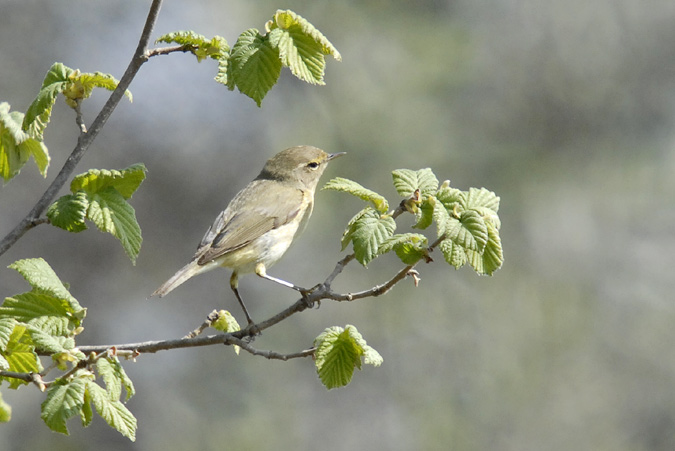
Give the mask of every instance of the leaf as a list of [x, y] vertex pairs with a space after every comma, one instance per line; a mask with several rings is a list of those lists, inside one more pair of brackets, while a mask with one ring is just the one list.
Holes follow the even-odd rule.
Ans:
[[135, 434], [137, 427], [137, 420], [129, 410], [118, 400], [111, 400], [107, 391], [92, 381], [87, 381], [86, 389], [97, 413], [113, 428], [132, 441], [135, 441]]
[[464, 210], [465, 201], [466, 197], [464, 192], [458, 189], [447, 187], [443, 187], [437, 192], [436, 197], [445, 207], [449, 212], [454, 212], [460, 207]]
[[124, 169], [118, 170], [92, 169], [85, 173], [77, 175], [71, 183], [71, 192], [74, 194], [81, 190], [93, 195], [110, 187], [114, 188], [126, 199], [131, 198], [133, 194], [144, 180], [147, 169], [143, 164], [136, 164]]
[[349, 193], [363, 200], [372, 202], [377, 211], [383, 214], [387, 212], [389, 208], [388, 202], [384, 197], [377, 193], [364, 187], [358, 183], [354, 181], [340, 177], [336, 177], [325, 184], [322, 190], [331, 190]]
[[482, 207], [489, 209], [496, 214], [499, 209], [500, 199], [495, 193], [484, 188], [476, 189], [478, 188], [470, 188], [466, 197], [464, 205], [465, 209], [477, 209]]
[[427, 198], [422, 200], [419, 204], [416, 213], [415, 213], [417, 220], [413, 228], [421, 229], [423, 230], [427, 228], [432, 224], [434, 216], [434, 211], [437, 201], [434, 196], [428, 196]]
[[411, 233], [394, 235], [383, 242], [378, 249], [378, 254], [383, 254], [388, 252], [394, 250], [401, 261], [407, 265], [412, 265], [424, 258], [429, 259], [427, 243], [428, 244], [427, 237], [421, 234]]
[[501, 242], [497, 228], [491, 223], [487, 223], [488, 239], [487, 243], [483, 252], [481, 253], [475, 251], [467, 250], [469, 262], [476, 272], [480, 274], [491, 275], [502, 266], [504, 260]]
[[12, 410], [11, 406], [4, 401], [2, 397], [2, 393], [0, 393], [0, 423], [6, 423], [10, 421], [11, 420], [11, 416]]
[[22, 129], [35, 139], [42, 141], [44, 131], [50, 119], [52, 108], [59, 93], [63, 92], [70, 82], [71, 84], [70, 76], [76, 71], [60, 63], [54, 63], [47, 73], [43, 81], [42, 86], [37, 96], [31, 104], [28, 109], [23, 120]]
[[118, 358], [114, 357], [98, 358], [96, 365], [97, 373], [101, 376], [106, 385], [106, 389], [109, 395], [110, 400], [119, 400], [121, 396], [122, 388], [124, 388], [126, 392], [125, 402], [129, 400], [135, 393], [135, 389], [133, 383], [124, 370]]
[[464, 265], [467, 261], [467, 255], [464, 249], [459, 245], [455, 243], [450, 239], [445, 239], [438, 245], [441, 250], [447, 263], [453, 266], [458, 269]]
[[45, 400], [42, 404], [42, 412], [41, 417], [50, 429], [63, 434], [70, 435], [66, 423], [68, 419], [81, 412], [84, 404], [85, 391], [87, 387], [87, 380], [83, 377], [76, 377], [71, 380], [57, 379], [50, 387], [47, 392], [47, 396]]
[[68, 231], [76, 233], [87, 229], [85, 222], [86, 215], [89, 204], [88, 198], [85, 192], [81, 191], [74, 194], [65, 195], [61, 197], [50, 206], [46, 214], [51, 224]]
[[272, 47], [268, 38], [260, 35], [257, 29], [249, 29], [240, 35], [232, 50], [227, 66], [227, 72], [226, 76], [228, 87], [232, 90], [236, 86], [241, 92], [254, 100], [259, 107], [262, 100], [270, 89], [275, 85], [280, 75], [282, 64], [279, 58], [279, 49]]
[[266, 29], [270, 31], [278, 27], [279, 28], [285, 30], [296, 28], [304, 35], [309, 37], [320, 46], [321, 52], [325, 55], [332, 55], [336, 60], [341, 61], [342, 59], [340, 54], [327, 38], [323, 34], [304, 18], [290, 10], [278, 10], [271, 21], [266, 25]]
[[65, 311], [81, 319], [84, 317], [84, 310], [70, 293], [47, 262], [41, 258], [30, 258], [16, 261], [7, 267], [13, 269], [20, 273], [29, 284], [38, 292], [66, 301]]
[[[217, 311], [218, 315], [217, 320], [211, 323], [211, 327], [217, 330], [227, 333], [235, 332], [241, 330], [241, 328], [235, 317], [228, 311], [224, 310]], [[240, 347], [237, 345], [233, 345], [233, 349], [238, 356], [240, 352]]]
[[[24, 373], [38, 372], [42, 371], [42, 366], [38, 357], [34, 350], [31, 339], [27, 332], [27, 328], [24, 324], [17, 323], [12, 332], [5, 348], [1, 353], [9, 366], [8, 370], [13, 372]], [[18, 386], [27, 384], [27, 382], [14, 378], [8, 378], [10, 384], [10, 388], [16, 389]]]
[[87, 218], [93, 222], [100, 230], [111, 234], [117, 238], [121, 243], [126, 253], [134, 264], [139, 253], [142, 241], [140, 226], [138, 224], [134, 209], [114, 187], [110, 186], [89, 196], [89, 207], [87, 211]]
[[279, 56], [283, 66], [289, 67], [292, 73], [301, 80], [311, 84], [320, 85], [325, 85], [324, 79], [325, 63], [325, 59], [320, 44], [316, 43], [311, 36], [305, 35], [298, 25], [293, 25], [287, 29], [276, 28], [269, 33], [269, 39], [272, 46], [278, 48], [279, 52]]
[[225, 39], [220, 36], [215, 36], [209, 40], [205, 36], [189, 31], [177, 31], [160, 36], [155, 42], [174, 43], [181, 45], [197, 57], [198, 63], [207, 58], [219, 60], [228, 57], [229, 47]]
[[9, 370], [10, 364], [4, 356], [7, 352], [7, 347], [10, 341], [11, 336], [14, 329], [18, 322], [13, 318], [0, 318], [0, 371], [4, 371]]
[[70, 337], [57, 337], [45, 332], [39, 328], [34, 326], [29, 326], [27, 329], [33, 343], [36, 349], [50, 354], [61, 353], [65, 352], [74, 346], [74, 340]]
[[[75, 107], [74, 101], [89, 98], [94, 88], [103, 88], [113, 92], [119, 83], [117, 79], [110, 74], [105, 74], [100, 72], [90, 73], [81, 73], [76, 69], [69, 77], [70, 82], [62, 92], [66, 98], [66, 103], [73, 108]], [[125, 94], [129, 101], [133, 101], [133, 97], [130, 91], [126, 89]]]
[[371, 207], [366, 207], [358, 217], [358, 219], [351, 221], [343, 239], [343, 244], [351, 240], [356, 258], [364, 267], [378, 255], [378, 249], [381, 243], [391, 236], [396, 228], [396, 224], [392, 217], [387, 215], [382, 215]]
[[326, 388], [330, 389], [347, 385], [351, 380], [355, 368], [361, 368], [361, 357], [364, 356], [365, 363], [377, 366], [381, 365], [383, 359], [376, 350], [369, 346], [354, 326], [347, 325], [344, 329], [336, 326], [326, 329], [315, 339], [314, 344], [316, 348], [315, 357], [315, 363], [319, 377]]
[[425, 198], [431, 195], [435, 195], [439, 184], [438, 180], [430, 168], [427, 168], [416, 171], [405, 169], [400, 169], [392, 172], [394, 185], [398, 193], [403, 197], [411, 197], [417, 189], [420, 189], [420, 198]]
[[10, 112], [10, 105], [3, 101], [0, 105], [0, 173], [5, 183], [18, 174], [28, 160], [32, 156], [42, 176], [46, 178], [46, 173], [50, 160], [47, 148], [42, 142], [32, 137], [21, 129], [21, 125], [25, 116], [19, 112]]

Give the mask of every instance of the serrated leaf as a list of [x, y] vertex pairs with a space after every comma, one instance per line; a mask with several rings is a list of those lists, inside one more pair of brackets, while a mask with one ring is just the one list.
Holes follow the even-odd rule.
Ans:
[[351, 240], [356, 258], [364, 267], [378, 255], [378, 249], [381, 243], [391, 236], [396, 228], [396, 224], [392, 217], [387, 215], [382, 215], [371, 207], [367, 207], [359, 217], [349, 225], [346, 235], [343, 239], [343, 243]]
[[106, 385], [106, 389], [111, 400], [119, 400], [121, 396], [122, 388], [124, 388], [126, 393], [125, 402], [129, 400], [135, 393], [135, 389], [131, 380], [127, 375], [117, 357], [110, 357], [108, 358], [99, 358], [96, 365], [98, 374], [102, 377]]
[[224, 85], [229, 86], [228, 72], [229, 62], [229, 53], [226, 53], [218, 62], [218, 71], [214, 79], [215, 81]]
[[487, 224], [488, 240], [484, 250], [480, 253], [475, 251], [467, 250], [467, 254], [469, 262], [476, 272], [480, 274], [491, 275], [502, 266], [504, 260], [501, 242], [498, 231], [490, 222]]
[[420, 189], [420, 198], [425, 198], [429, 196], [435, 195], [438, 189], [439, 182], [430, 168], [426, 168], [416, 171], [405, 169], [400, 169], [392, 172], [394, 185], [398, 193], [403, 197], [411, 197], [417, 189]]
[[89, 390], [85, 390], [85, 392], [81, 411], [82, 427], [86, 427], [90, 425], [93, 418], [92, 399]]
[[72, 310], [66, 301], [47, 294], [32, 291], [6, 298], [0, 309], [0, 317], [11, 317], [37, 328], [50, 335], [67, 336], [71, 334], [80, 324], [80, 319], [72, 314]]
[[[31, 339], [27, 331], [26, 325], [16, 323], [4, 350], [0, 350], [0, 354], [4, 357], [8, 365], [8, 370], [13, 372], [24, 373], [38, 372], [42, 371], [42, 366], [38, 357], [34, 350]], [[15, 378], [8, 378], [10, 386], [10, 388], [16, 389], [18, 386], [27, 384], [29, 383]]]
[[144, 180], [147, 170], [145, 166], [139, 163], [124, 169], [120, 170], [92, 169], [85, 173], [77, 175], [71, 183], [71, 192], [75, 193], [81, 190], [90, 194], [94, 194], [105, 190], [110, 187], [114, 188], [126, 199], [131, 198], [133, 194]]
[[484, 188], [476, 189], [478, 188], [470, 188], [466, 196], [464, 207], [467, 209], [472, 209], [485, 208], [489, 209], [496, 214], [499, 210], [500, 198], [495, 193]]
[[467, 261], [467, 255], [464, 249], [460, 246], [449, 239], [445, 239], [439, 244], [439, 248], [440, 248], [447, 263], [453, 266], [458, 269], [464, 265]]
[[[457, 238], [457, 242], [462, 243], [465, 248], [482, 252], [488, 239], [488, 235], [487, 226], [481, 215], [477, 212], [473, 210], [467, 210], [460, 215], [460, 222], [462, 226], [462, 230]], [[462, 234], [465, 229], [470, 234], [473, 240], [463, 236]]]
[[21, 129], [24, 116], [21, 112], [10, 112], [10, 105], [3, 101], [0, 105], [0, 174], [5, 182], [17, 175], [31, 156], [32, 156], [42, 176], [46, 178], [46, 173], [50, 160], [47, 148], [42, 142], [32, 137]]
[[361, 368], [361, 356], [365, 356], [365, 363], [379, 366], [382, 362], [382, 358], [376, 350], [369, 346], [354, 326], [348, 325], [344, 329], [337, 326], [325, 329], [313, 342], [316, 348], [315, 357], [315, 363], [319, 377], [326, 388], [330, 389], [345, 386], [350, 382], [355, 368]]
[[74, 344], [72, 338], [68, 337], [57, 337], [45, 332], [37, 327], [29, 325], [27, 330], [36, 349], [42, 351], [52, 354], [57, 353], [66, 352], [68, 349], [63, 345], [70, 345], [71, 348]]
[[283, 66], [289, 67], [292, 73], [299, 79], [311, 84], [324, 85], [325, 60], [321, 45], [314, 41], [312, 37], [305, 34], [298, 25], [293, 25], [287, 29], [282, 29], [278, 28], [271, 31], [268, 36], [272, 46], [279, 49], [279, 56]]
[[308, 21], [299, 15], [290, 10], [278, 10], [267, 26], [268, 32], [277, 28], [285, 30], [296, 28], [304, 35], [309, 37], [320, 46], [321, 52], [325, 55], [332, 55], [336, 60], [341, 61], [341, 55], [328, 39]]
[[432, 224], [434, 216], [434, 212], [435, 206], [437, 202], [435, 196], [428, 196], [419, 203], [416, 213], [416, 222], [412, 227], [423, 230], [427, 228]]
[[42, 412], [41, 417], [50, 429], [69, 436], [69, 432], [66, 423], [68, 419], [80, 413], [83, 407], [86, 387], [88, 382], [85, 378], [78, 377], [68, 381], [61, 379], [57, 379], [50, 387], [47, 392], [47, 396], [45, 400], [42, 404]]
[[353, 216], [348, 223], [341, 240], [341, 250], [344, 251], [347, 247], [351, 241], [351, 237], [353, 233], [354, 229], [354, 224], [363, 216], [369, 213], [371, 209], [370, 207], [366, 207]]
[[155, 42], [174, 43], [179, 44], [196, 56], [199, 63], [206, 58], [210, 58], [218, 60], [226, 56], [229, 51], [229, 47], [225, 39], [220, 36], [215, 36], [209, 40], [204, 36], [191, 31], [177, 31], [160, 36]]
[[130, 440], [135, 442], [135, 434], [137, 427], [137, 420], [129, 410], [118, 400], [111, 400], [107, 391], [92, 381], [88, 381], [86, 387], [96, 411], [108, 424]]
[[372, 202], [377, 211], [383, 214], [387, 212], [389, 208], [387, 200], [379, 194], [371, 190], [366, 188], [354, 181], [340, 177], [336, 177], [325, 184], [322, 190], [331, 190], [343, 192], [353, 195], [363, 200]]
[[67, 302], [63, 307], [67, 314], [71, 314], [81, 319], [85, 310], [79, 304], [75, 298], [70, 293], [50, 266], [43, 258], [31, 258], [16, 261], [7, 267], [13, 269], [20, 273], [29, 284], [35, 289], [37, 293], [43, 293], [56, 298]]
[[236, 86], [241, 92], [254, 100], [258, 106], [267, 93], [276, 83], [280, 75], [282, 64], [279, 58], [279, 49], [272, 47], [267, 37], [260, 35], [257, 29], [249, 29], [240, 35], [232, 50], [227, 67], [227, 79], [228, 87], [232, 90]]
[[89, 207], [87, 211], [87, 219], [91, 220], [100, 230], [111, 234], [119, 240], [123, 247], [126, 253], [134, 264], [139, 253], [142, 241], [141, 230], [136, 218], [135, 211], [132, 207], [116, 189], [112, 187], [108, 187], [89, 196]]
[[47, 73], [43, 81], [42, 86], [37, 96], [31, 104], [28, 109], [23, 120], [22, 129], [35, 139], [42, 141], [44, 131], [50, 119], [52, 109], [57, 96], [71, 83], [70, 76], [76, 71], [60, 63], [54, 63]]
[[441, 202], [445, 207], [448, 211], [453, 212], [459, 207], [463, 208], [466, 198], [465, 193], [459, 189], [447, 187], [443, 187], [437, 192], [436, 196], [437, 200]]
[[[4, 350], [7, 346], [10, 340], [11, 335], [17, 323], [16, 319], [9, 317], [0, 317], [0, 351]], [[6, 368], [0, 368], [1, 369], [8, 369]]]
[[10, 421], [11, 419], [11, 415], [12, 411], [11, 406], [4, 401], [2, 397], [2, 393], [0, 393], [0, 423], [6, 423]]
[[[117, 79], [111, 75], [99, 72], [89, 73], [81, 73], [76, 69], [69, 77], [71, 83], [66, 86], [63, 93], [69, 106], [74, 107], [74, 105], [71, 101], [89, 98], [94, 88], [102, 88], [110, 91], [114, 91], [119, 83]], [[133, 97], [130, 91], [126, 89], [125, 94], [129, 101], [133, 102]]]
[[399, 258], [404, 264], [409, 265], [415, 264], [421, 259], [428, 258], [427, 237], [421, 234], [410, 233], [398, 234], [391, 237], [383, 242], [378, 249], [378, 253], [381, 254], [394, 250]]
[[88, 197], [85, 192], [81, 191], [74, 194], [65, 195], [56, 200], [48, 209], [46, 215], [52, 225], [74, 233], [80, 232], [87, 229], [85, 222], [86, 214], [89, 204]]

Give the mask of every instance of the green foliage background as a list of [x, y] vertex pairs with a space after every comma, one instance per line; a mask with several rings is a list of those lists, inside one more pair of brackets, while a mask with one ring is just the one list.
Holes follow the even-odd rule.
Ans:
[[[307, 347], [328, 324], [353, 324], [386, 359], [378, 370], [367, 365], [346, 389], [326, 391], [316, 379], [312, 361], [274, 362], [213, 348], [157, 354], [125, 367], [138, 392], [128, 405], [140, 421], [134, 445], [96, 418], [88, 430], [69, 422], [70, 438], [50, 433], [37, 417], [42, 395], [29, 390], [3, 391], [4, 400], [12, 405], [12, 422], [0, 427], [2, 449], [120, 449], [166, 450], [194, 448], [287, 449], [553, 449], [669, 450], [675, 448], [675, 341], [672, 264], [675, 247], [671, 225], [675, 219], [673, 69], [674, 9], [664, 0], [643, 7], [630, 0], [577, 1], [419, 2], [220, 2], [203, 0], [188, 10], [179, 2], [168, 2], [161, 11], [157, 34], [188, 28], [207, 36], [221, 35], [232, 45], [241, 30], [264, 23], [277, 8], [290, 8], [314, 23], [341, 52], [343, 63], [329, 64], [324, 87], [311, 87], [282, 71], [279, 85], [268, 94], [261, 110], [249, 99], [213, 82], [214, 63], [208, 59], [196, 66], [192, 54], [156, 58], [144, 67], [132, 85], [134, 104], [123, 101], [79, 168], [124, 168], [142, 160], [149, 172], [133, 203], [143, 231], [143, 249], [133, 267], [118, 242], [92, 228], [77, 235], [44, 226], [32, 231], [0, 259], [0, 267], [24, 258], [43, 256], [88, 310], [87, 329], [77, 340], [94, 344], [172, 338], [193, 329], [211, 309], [237, 307], [220, 273], [201, 275], [162, 301], [145, 298], [190, 256], [209, 223], [237, 190], [256, 175], [267, 156], [300, 142], [350, 154], [331, 165], [325, 180], [342, 175], [393, 199], [392, 169], [430, 167], [454, 187], [485, 186], [499, 194], [506, 263], [492, 278], [479, 277], [467, 267], [457, 272], [445, 264], [421, 265], [421, 287], [406, 283], [384, 297], [347, 304], [323, 303], [321, 308], [297, 316], [256, 340], [256, 346], [289, 352]], [[135, 46], [148, 5], [144, 2], [31, 2], [11, 0], [0, 7], [0, 97], [18, 111], [27, 109], [53, 60], [87, 72], [109, 72], [119, 78]], [[323, 279], [340, 256], [340, 239], [344, 226], [363, 203], [331, 191], [318, 192], [315, 213], [303, 238], [270, 273], [306, 286]], [[0, 189], [0, 231], [10, 230], [47, 185], [31, 162], [14, 181]], [[47, 133], [52, 169], [60, 167], [78, 135], [71, 110], [58, 98]], [[247, 276], [240, 287], [255, 318], [263, 318], [295, 300], [295, 294]], [[356, 264], [335, 282], [340, 290], [366, 289], [390, 276], [397, 260], [393, 253], [370, 263], [366, 272]], [[27, 290], [24, 280], [10, 269], [0, 272], [0, 288], [9, 295]], [[88, 121], [107, 95], [100, 90], [82, 108]]]

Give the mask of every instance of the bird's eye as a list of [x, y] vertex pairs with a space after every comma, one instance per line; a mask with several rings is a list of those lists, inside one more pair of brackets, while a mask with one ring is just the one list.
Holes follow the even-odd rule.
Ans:
[[319, 167], [319, 163], [315, 161], [311, 161], [313, 162], [309, 162], [307, 166], [312, 169], [317, 169]]

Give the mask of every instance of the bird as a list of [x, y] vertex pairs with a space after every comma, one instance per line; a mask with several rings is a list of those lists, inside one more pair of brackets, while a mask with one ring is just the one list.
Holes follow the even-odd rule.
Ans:
[[203, 237], [193, 258], [150, 295], [162, 297], [196, 275], [221, 267], [231, 269], [230, 286], [243, 310], [249, 325], [254, 323], [238, 291], [239, 275], [253, 273], [260, 277], [300, 291], [304, 290], [289, 282], [268, 275], [266, 270], [279, 260], [305, 228], [313, 210], [314, 194], [320, 178], [329, 161], [346, 154], [342, 152], [329, 154], [314, 146], [302, 145], [286, 149], [278, 153], [267, 161], [259, 175], [233, 197], [227, 206], [216, 218]]

